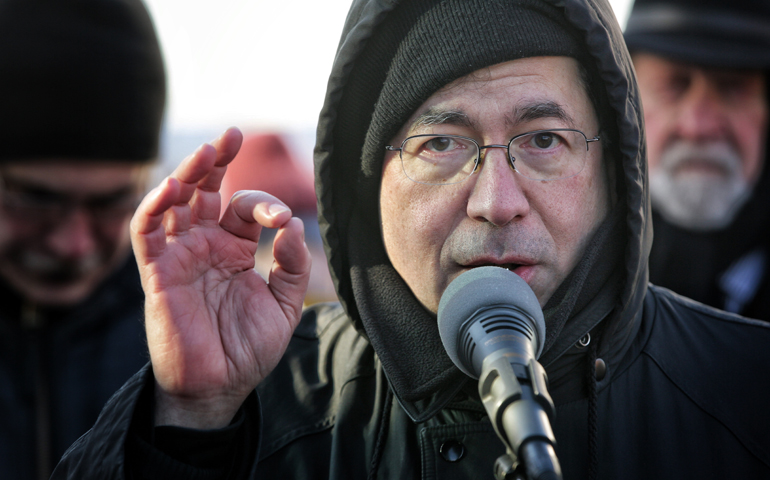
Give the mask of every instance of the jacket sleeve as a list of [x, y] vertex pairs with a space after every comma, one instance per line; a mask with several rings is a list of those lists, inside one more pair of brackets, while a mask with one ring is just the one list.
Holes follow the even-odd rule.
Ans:
[[124, 385], [107, 403], [92, 429], [70, 447], [53, 473], [52, 480], [98, 479], [126, 480], [183, 479], [189, 480], [238, 479], [253, 478], [258, 453], [261, 418], [259, 402], [256, 392], [249, 396], [229, 427], [214, 431], [201, 431], [176, 427], [152, 427], [152, 416], [154, 385], [151, 367], [147, 365]]

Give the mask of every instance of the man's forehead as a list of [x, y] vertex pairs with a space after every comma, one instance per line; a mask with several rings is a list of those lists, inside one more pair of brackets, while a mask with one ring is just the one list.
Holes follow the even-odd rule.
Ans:
[[[531, 57], [501, 63], [479, 70], [452, 82], [438, 90], [425, 101], [402, 127], [402, 131], [409, 131], [432, 125], [453, 125], [476, 128], [480, 120], [495, 114], [510, 127], [538, 119], [549, 118], [558, 120], [567, 127], [574, 128], [579, 119], [575, 117], [575, 105], [581, 92], [588, 99], [578, 62], [570, 57]], [[475, 107], [488, 96], [496, 97], [494, 111], [487, 109], [481, 111]]]

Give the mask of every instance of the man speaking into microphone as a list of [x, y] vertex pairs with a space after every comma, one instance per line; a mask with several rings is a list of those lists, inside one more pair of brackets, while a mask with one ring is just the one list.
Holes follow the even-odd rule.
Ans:
[[[609, 4], [604, 0], [357, 0], [347, 18], [319, 121], [315, 167], [321, 229], [340, 301], [300, 311], [311, 265], [300, 223], [279, 200], [260, 192], [238, 192], [220, 219], [218, 187], [225, 167], [238, 150], [242, 136], [234, 129], [194, 153], [141, 204], [132, 222], [132, 238], [146, 294], [146, 323], [152, 364], [130, 380], [105, 408], [99, 421], [65, 456], [53, 478], [414, 479], [491, 479], [494, 462], [506, 452], [480, 399], [476, 382], [453, 364], [440, 341], [436, 313], [447, 286], [465, 272], [487, 266], [513, 271], [533, 290], [546, 324], [539, 364], [544, 368], [555, 410], [552, 422], [554, 452], [565, 479], [770, 478], [770, 417], [765, 406], [770, 388], [770, 326], [711, 309], [647, 284], [647, 255], [652, 241], [642, 116], [631, 62]], [[267, 283], [251, 269], [261, 227], [275, 228], [274, 265]]]

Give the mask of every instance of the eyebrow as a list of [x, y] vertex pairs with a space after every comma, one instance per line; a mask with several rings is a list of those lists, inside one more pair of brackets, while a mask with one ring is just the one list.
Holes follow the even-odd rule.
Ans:
[[[512, 126], [544, 118], [553, 118], [564, 121], [573, 127], [575, 122], [561, 105], [551, 101], [542, 101], [516, 106], [511, 114], [504, 117], [507, 125]], [[441, 125], [453, 125], [472, 128], [476, 127], [475, 123], [467, 114], [460, 110], [443, 110], [433, 107], [417, 117], [410, 126], [410, 131], [422, 126]]]
[[[64, 190], [60, 190], [53, 186], [22, 178], [17, 178], [4, 176], [0, 178], [0, 191], [7, 189], [39, 195], [64, 196], [72, 195], [74, 192]], [[118, 185], [112, 190], [101, 192], [97, 192], [91, 195], [88, 195], [84, 198], [97, 199], [111, 199], [134, 195], [137, 193], [137, 188], [132, 185]]]
[[514, 109], [512, 116], [506, 116], [506, 123], [512, 126], [522, 123], [544, 118], [553, 118], [561, 120], [567, 123], [571, 126], [575, 125], [574, 120], [561, 105], [551, 101], [537, 102], [524, 105], [517, 105]]
[[422, 126], [439, 125], [453, 125], [474, 128], [474, 123], [467, 114], [459, 110], [442, 110], [432, 107], [415, 119], [410, 127], [410, 131]]

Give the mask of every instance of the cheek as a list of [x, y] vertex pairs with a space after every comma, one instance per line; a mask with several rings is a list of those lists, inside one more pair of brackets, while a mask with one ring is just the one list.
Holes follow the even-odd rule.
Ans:
[[130, 221], [130, 217], [120, 221], [109, 222], [98, 226], [92, 230], [93, 239], [96, 245], [95, 249], [97, 254], [106, 262], [118, 258], [122, 258], [131, 248], [129, 227]]
[[600, 169], [595, 169], [561, 183], [557, 184], [549, 196], [550, 202], [544, 205], [540, 210], [543, 214], [543, 222], [551, 235], [558, 251], [559, 262], [565, 273], [569, 273], [583, 254], [585, 247], [596, 229], [606, 216], [608, 208], [607, 184], [604, 172]]
[[0, 215], [0, 254], [5, 254], [11, 250], [17, 250], [33, 247], [41, 243], [42, 233], [40, 228], [25, 222], [18, 222]]
[[667, 119], [670, 119], [672, 114], [666, 111], [664, 115], [664, 110], [658, 110], [652, 114], [649, 106], [645, 109], [646, 148], [647, 146], [648, 166], [653, 169], [658, 165], [661, 152], [664, 147], [667, 137], [671, 135], [670, 127], [667, 123]]
[[381, 220], [384, 244], [391, 262], [396, 270], [421, 302], [429, 309], [436, 309], [444, 277], [441, 260], [442, 249], [458, 218], [465, 214], [464, 201], [456, 188], [421, 185], [413, 182], [404, 177], [401, 171], [391, 172], [386, 168], [384, 172], [380, 200]]
[[381, 216], [383, 237], [387, 252], [397, 270], [403, 275], [402, 270], [408, 269], [420, 264], [420, 269], [436, 261], [450, 224], [444, 216], [450, 209], [447, 200], [436, 194], [441, 187], [422, 186], [407, 180], [408, 184], [404, 182], [385, 184], [381, 200]]
[[732, 129], [736, 139], [740, 153], [744, 163], [744, 175], [747, 180], [752, 181], [757, 179], [762, 169], [766, 146], [768, 125], [768, 112], [767, 106], [763, 105], [762, 106], [749, 111], [735, 112], [731, 117]]
[[103, 233], [103, 243], [107, 249], [121, 253], [129, 249], [130, 249], [130, 230], [129, 232], [130, 217], [123, 222]]

